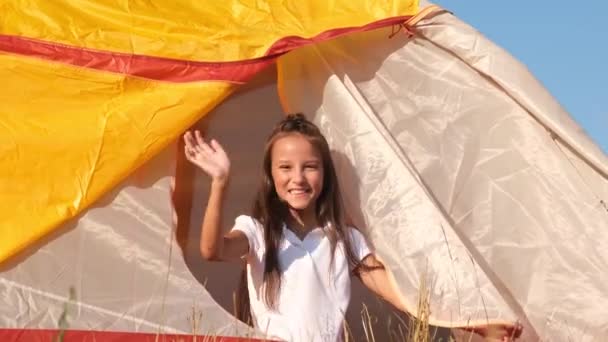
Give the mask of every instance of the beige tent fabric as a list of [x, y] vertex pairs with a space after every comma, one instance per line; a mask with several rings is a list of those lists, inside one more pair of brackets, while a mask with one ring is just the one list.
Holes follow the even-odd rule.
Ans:
[[[55, 235], [2, 266], [0, 277], [0, 291], [3, 299], [0, 308], [0, 325], [5, 328], [36, 328], [57, 329], [59, 319], [67, 303], [67, 317], [70, 329], [189, 334], [193, 332], [192, 318], [202, 314], [205, 319], [198, 319], [197, 333], [215, 335], [243, 336], [253, 333], [215, 303], [199, 281], [195, 279], [185, 264], [181, 251], [175, 240], [171, 202], [171, 184], [174, 172], [175, 146], [171, 147], [140, 169], [113, 192], [106, 196], [77, 220], [62, 227]], [[74, 289], [74, 299], [70, 301], [70, 288]]]
[[414, 40], [400, 33], [389, 39], [391, 29], [357, 35], [292, 52], [279, 60], [280, 89], [283, 104], [288, 111], [305, 111], [320, 125], [336, 152], [347, 205], [357, 224], [367, 229], [378, 253], [389, 266], [407, 304], [414, 310], [421, 278], [430, 287], [432, 324], [451, 325], [521, 320], [524, 325], [524, 340], [592, 341], [608, 334], [608, 324], [603, 313], [608, 305], [608, 287], [604, 281], [608, 270], [608, 212], [606, 208], [607, 158], [517, 61], [447, 12], [421, 22]]

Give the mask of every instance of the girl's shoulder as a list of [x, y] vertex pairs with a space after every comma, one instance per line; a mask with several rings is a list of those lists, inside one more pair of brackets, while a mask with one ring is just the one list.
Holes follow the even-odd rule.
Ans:
[[364, 234], [357, 228], [347, 224], [345, 234], [350, 241], [350, 243], [352, 250], [358, 258], [360, 261], [366, 256], [371, 253], [370, 245], [367, 240]]
[[348, 237], [352, 240], [361, 240], [361, 239], [365, 240], [365, 234], [358, 229], [357, 227], [350, 225], [346, 225], [345, 228], [346, 228], [345, 232]]
[[263, 227], [261, 223], [255, 218], [251, 216], [247, 215], [239, 215], [235, 220], [235, 228], [240, 228], [240, 230], [245, 230], [253, 232], [263, 231]]
[[254, 250], [257, 250], [261, 248], [265, 245], [264, 240], [263, 231], [263, 227], [259, 221], [253, 217], [248, 215], [239, 215], [235, 220], [234, 227], [231, 229], [240, 231], [245, 234], [248, 240], [249, 240], [250, 248]]
[[256, 226], [260, 225], [261, 226], [260, 222], [255, 218], [249, 215], [242, 214], [242, 215], [237, 216], [235, 220], [235, 223], [238, 223], [246, 225]]

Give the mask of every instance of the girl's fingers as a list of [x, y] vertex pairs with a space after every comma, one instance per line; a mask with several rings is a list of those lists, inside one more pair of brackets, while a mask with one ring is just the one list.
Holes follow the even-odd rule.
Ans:
[[198, 148], [200, 152], [207, 154], [211, 154], [215, 152], [215, 150], [206, 143], [203, 138], [199, 130], [195, 131], [195, 135], [197, 144], [197, 148]]
[[196, 142], [199, 148], [204, 148], [205, 145], [207, 145], [204, 140], [200, 131], [198, 130], [195, 131], [195, 136]]
[[208, 143], [205, 142], [201, 133], [199, 130], [195, 130], [194, 133], [187, 131], [184, 135], [185, 149], [193, 151], [195, 153], [200, 153], [206, 157], [210, 157], [217, 152], [225, 153], [222, 147], [217, 141], [213, 139]]
[[187, 131], [184, 135], [183, 137], [184, 141], [184, 150], [186, 153], [194, 151], [194, 145], [192, 141], [192, 135], [190, 131]]
[[194, 157], [191, 153], [190, 151], [186, 150], [185, 151], [185, 156], [188, 161], [193, 162], [194, 162]]
[[193, 146], [196, 151], [200, 153], [203, 153], [202, 146], [204, 143], [204, 141], [200, 132], [201, 131], [195, 130], [193, 135], [192, 140], [194, 144]]
[[194, 156], [195, 152], [196, 152], [191, 146], [185, 145], [184, 147], [184, 151], [187, 157], [188, 156]]
[[185, 139], [184, 152], [187, 157], [193, 157], [198, 153], [195, 148], [191, 143], [189, 140]]
[[225, 153], [221, 145], [214, 139], [213, 138], [210, 142], [211, 147], [216, 151], [219, 152]]
[[191, 151], [194, 155], [198, 153], [206, 154], [206, 152], [199, 141], [201, 141], [203, 145], [204, 144], [205, 144], [201, 136], [199, 131], [195, 131], [195, 134], [192, 134], [189, 130], [184, 136], [185, 143], [185, 147], [186, 149]]
[[208, 159], [200, 154], [197, 150], [186, 147], [184, 150], [184, 152], [186, 159], [195, 165], [201, 168], [205, 171], [214, 167], [215, 166], [211, 163], [210, 163]]
[[204, 144], [204, 140], [203, 140], [201, 132], [199, 130], [195, 130], [194, 135], [195, 133], [196, 142], [200, 145]]
[[184, 152], [186, 159], [192, 162], [193, 162], [196, 160], [196, 156], [198, 152], [192, 148], [188, 146], [185, 146], [184, 151]]
[[185, 131], [187, 132], [183, 135], [184, 143], [186, 148], [191, 148], [193, 147], [192, 140], [192, 135], [190, 131]]

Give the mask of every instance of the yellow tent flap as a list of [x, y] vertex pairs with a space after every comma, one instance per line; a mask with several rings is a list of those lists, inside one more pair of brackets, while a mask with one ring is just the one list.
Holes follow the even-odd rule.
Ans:
[[58, 2], [42, 0], [18, 0], [0, 5], [3, 20], [1, 33], [55, 42], [61, 44], [99, 50], [198, 61], [216, 62], [239, 61], [263, 56], [275, 42], [286, 37], [312, 38], [324, 32], [337, 29], [358, 27], [390, 18], [398, 18], [416, 14], [418, 6], [417, 1], [350, 1], [346, 0], [330, 1], [321, 0], [313, 1], [242, 0], [208, 1], [199, 2], [186, 0], [164, 1], [128, 1], [92, 0], [73, 2]]
[[0, 261], [4, 260], [51, 231], [61, 223], [75, 216], [159, 151], [228, 95], [237, 83], [242, 83], [271, 61], [273, 57], [296, 47], [332, 38], [349, 32], [399, 23], [417, 12], [417, 1], [223, 1], [200, 3], [189, 1], [167, 1], [124, 2], [101, 0], [80, 1], [78, 5], [37, 0], [31, 1], [18, 0], [0, 4], [3, 22], [0, 31], [0, 76], [4, 85], [0, 92], [0, 218]]
[[0, 78], [6, 82], [0, 94], [0, 186], [2, 190], [0, 210], [0, 260], [6, 258], [50, 231], [60, 223], [74, 216], [168, 144], [199, 117], [208, 111], [227, 95], [232, 86], [228, 83], [212, 82], [166, 83], [83, 69], [67, 65], [18, 56], [0, 54]]

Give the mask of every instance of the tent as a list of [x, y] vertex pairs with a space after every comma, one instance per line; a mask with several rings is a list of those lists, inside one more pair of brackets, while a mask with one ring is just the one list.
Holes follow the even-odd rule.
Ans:
[[235, 1], [201, 5], [188, 2], [108, 2], [91, 0], [78, 5], [17, 1], [1, 4], [0, 73], [5, 82], [0, 93], [1, 168], [0, 279], [0, 337], [4, 340], [46, 340], [60, 332], [76, 340], [155, 340], [159, 336], [179, 338], [189, 335], [224, 336], [226, 341], [265, 336], [234, 319], [229, 312], [239, 271], [222, 264], [202, 264], [195, 249], [207, 182], [182, 160], [177, 137], [194, 124], [224, 142], [233, 159], [235, 172], [225, 221], [248, 208], [259, 174], [260, 147], [271, 126], [283, 112], [303, 111], [320, 126], [332, 146], [348, 210], [355, 224], [366, 232], [412, 313], [417, 313], [421, 283], [429, 291], [430, 324], [449, 327], [520, 320], [524, 326], [523, 340], [596, 341], [608, 333], [602, 313], [608, 304], [608, 291], [602, 279], [608, 268], [608, 260], [601, 247], [608, 244], [608, 159], [520, 63], [450, 13], [412, 1], [309, 2]]

